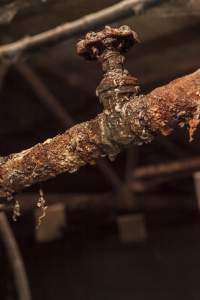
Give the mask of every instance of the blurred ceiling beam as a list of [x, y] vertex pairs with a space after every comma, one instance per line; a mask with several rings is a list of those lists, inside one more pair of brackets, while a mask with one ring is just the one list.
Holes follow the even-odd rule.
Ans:
[[6, 45], [0, 46], [0, 61], [15, 61], [19, 59], [21, 55], [27, 52], [33, 52], [42, 48], [46, 47], [53, 46], [61, 42], [78, 35], [113, 22], [118, 20], [129, 16], [138, 14], [147, 9], [155, 5], [160, 4], [162, 0], [123, 0], [116, 4], [95, 13], [92, 13], [74, 21], [65, 23], [52, 29], [42, 33], [35, 35], [31, 37], [26, 37], [22, 39], [12, 43]]
[[[124, 203], [118, 200], [119, 194], [114, 192], [108, 193], [102, 193], [94, 194], [90, 193], [86, 194], [66, 193], [51, 193], [47, 192], [45, 195], [46, 202], [48, 206], [54, 205], [58, 203], [62, 203], [65, 207], [68, 213], [75, 211], [98, 211], [98, 213], [105, 211], [109, 214], [115, 212], [119, 213], [132, 212], [140, 210], [148, 211], [150, 210], [172, 208], [172, 209], [183, 208], [185, 207], [195, 209], [195, 205], [194, 197], [188, 195], [183, 193], [178, 195], [166, 194], [162, 194], [154, 192], [152, 193], [137, 193], [135, 196], [135, 205], [131, 207], [127, 207]], [[24, 193], [16, 196], [17, 201], [20, 203], [20, 207], [22, 215], [25, 213], [38, 209], [36, 205], [38, 197], [38, 194], [34, 193]], [[12, 214], [13, 207], [11, 204], [8, 206], [2, 204], [0, 207], [0, 213], [5, 211]]]

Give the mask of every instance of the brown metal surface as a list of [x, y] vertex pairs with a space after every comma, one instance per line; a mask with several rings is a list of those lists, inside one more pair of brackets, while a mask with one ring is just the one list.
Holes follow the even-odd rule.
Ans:
[[108, 156], [112, 159], [129, 143], [134, 143], [138, 145], [152, 141], [153, 137], [159, 134], [166, 135], [172, 132], [173, 128], [185, 124], [189, 124], [189, 120], [198, 120], [199, 116], [199, 110], [200, 70], [186, 76], [173, 81], [167, 85], [156, 89], [146, 96], [138, 96], [138, 87], [134, 78], [131, 86], [129, 72], [124, 67], [124, 59], [119, 50], [115, 50], [113, 40], [109, 40], [104, 44], [105, 48], [98, 60], [102, 63], [104, 73], [104, 77], [97, 90], [101, 102], [104, 106], [104, 111], [93, 120], [76, 125], [64, 133], [35, 146], [20, 153], [11, 155], [1, 159], [0, 174], [0, 196], [6, 197], [13, 193], [33, 184], [54, 177], [63, 172], [74, 172], [80, 167], [88, 163], [93, 165], [97, 159], [101, 157]]

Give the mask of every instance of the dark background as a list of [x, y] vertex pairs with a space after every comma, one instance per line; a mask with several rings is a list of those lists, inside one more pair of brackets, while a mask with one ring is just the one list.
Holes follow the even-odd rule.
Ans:
[[[138, 147], [134, 146], [120, 154], [114, 162], [105, 161], [110, 171], [119, 179], [122, 190], [113, 183], [107, 169], [101, 170], [95, 166], [87, 166], [72, 174], [64, 174], [42, 184], [46, 200], [51, 197], [53, 202], [58, 202], [64, 198], [65, 226], [61, 229], [59, 237], [48, 242], [38, 241], [35, 226], [35, 210], [30, 207], [37, 199], [40, 185], [34, 186], [24, 191], [18, 196], [25, 211], [17, 223], [11, 223], [23, 255], [34, 300], [47, 299], [90, 299], [141, 300], [145, 299], [198, 300], [200, 296], [199, 280], [200, 272], [200, 224], [198, 204], [193, 176], [182, 176], [162, 182], [142, 191], [133, 192], [130, 188], [132, 180], [132, 173], [135, 167], [151, 164], [198, 156], [200, 143], [198, 131], [192, 144], [188, 142], [187, 128], [177, 130], [172, 136], [156, 138], [151, 144]], [[2, 156], [28, 148], [63, 131], [68, 126], [44, 100], [32, 86], [30, 77], [24, 76], [20, 66], [28, 66], [41, 81], [63, 109], [76, 123], [90, 119], [102, 110], [94, 91], [102, 76], [99, 65], [95, 62], [87, 62], [77, 56], [75, 46], [81, 35], [49, 49], [44, 49], [7, 68], [2, 65], [0, 73], [1, 82], [0, 97], [0, 152]], [[115, 27], [124, 24], [130, 25], [139, 35], [141, 42], [128, 52], [126, 65], [131, 74], [139, 78], [143, 94], [177, 77], [195, 71], [199, 66], [200, 41], [200, 1], [170, 1], [151, 9], [140, 16], [136, 16], [111, 24]], [[2, 45], [52, 28], [64, 22], [74, 20], [84, 15], [104, 8], [118, 2], [109, 0], [97, 1], [89, 0], [5, 1], [0, 2], [0, 41]], [[4, 246], [0, 244], [0, 299], [16, 299], [13, 280]], [[126, 194], [127, 190], [131, 199], [127, 205]], [[127, 230], [130, 234], [130, 238], [123, 240]], [[124, 220], [128, 222], [125, 233], [123, 228]], [[77, 197], [73, 203], [74, 195]]]

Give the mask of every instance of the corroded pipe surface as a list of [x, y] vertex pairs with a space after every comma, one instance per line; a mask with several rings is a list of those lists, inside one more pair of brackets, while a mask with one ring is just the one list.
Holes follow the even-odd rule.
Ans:
[[[55, 137], [22, 152], [4, 157], [0, 158], [0, 197], [7, 197], [20, 190], [37, 182], [46, 180], [66, 171], [73, 172], [87, 163], [94, 164], [98, 158], [108, 156], [111, 158], [115, 157], [124, 147], [131, 143], [139, 145], [151, 142], [154, 137], [159, 134], [166, 135], [170, 134], [175, 127], [187, 124], [190, 126], [190, 140], [199, 121], [200, 101], [200, 69], [193, 73], [173, 81], [167, 85], [156, 89], [146, 96], [138, 94], [139, 90], [137, 80], [128, 73], [124, 66], [124, 58], [121, 54], [135, 42], [135, 35], [126, 25], [118, 29], [114, 30], [107, 27], [104, 30], [103, 39], [93, 43], [87, 43], [87, 48], [89, 44], [89, 53], [92, 53], [92, 58], [96, 57], [102, 65], [104, 74], [103, 78], [97, 89], [97, 94], [104, 107], [104, 111], [95, 118], [95, 119], [76, 125], [62, 134]], [[132, 43], [128, 42], [127, 37], [132, 39]], [[123, 43], [122, 35], [126, 37]], [[105, 36], [107, 32], [110, 36]]]

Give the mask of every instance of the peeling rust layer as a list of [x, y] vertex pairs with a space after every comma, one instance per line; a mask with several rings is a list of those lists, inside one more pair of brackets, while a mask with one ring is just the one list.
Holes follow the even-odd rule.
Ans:
[[199, 110], [200, 96], [200, 81], [199, 70], [190, 75], [175, 80], [170, 83], [164, 87], [158, 88], [151, 92], [147, 99], [148, 115], [150, 115], [151, 124], [150, 125], [154, 130], [164, 135], [168, 135], [173, 129], [178, 124], [181, 128], [185, 122], [186, 123], [193, 128], [193, 133], [198, 123], [199, 116], [200, 112]]
[[38, 144], [31, 148], [16, 154], [13, 154], [1, 159], [0, 174], [0, 197], [7, 197], [17, 191], [34, 183], [48, 179], [66, 171], [71, 172], [75, 172], [80, 167], [88, 163], [91, 164], [100, 156], [99, 146], [100, 142], [100, 130], [98, 124], [98, 119], [102, 117], [99, 115], [96, 119], [75, 126], [66, 132], [51, 139], [47, 139], [44, 143]]
[[173, 129], [178, 126], [181, 127], [188, 124], [189, 132], [189, 139], [191, 142], [191, 135], [193, 135], [199, 122], [200, 110], [200, 68], [197, 71], [191, 74], [175, 80], [164, 86], [157, 88], [147, 95], [145, 96], [141, 95], [136, 97], [125, 105], [124, 109], [126, 117], [134, 133], [135, 137], [134, 143], [141, 144], [144, 142], [150, 142], [153, 137], [160, 134], [166, 136], [172, 133]]
[[[151, 142], [154, 136], [161, 134], [166, 135], [170, 134], [175, 127], [187, 124], [190, 126], [190, 141], [199, 122], [200, 108], [200, 69], [189, 75], [173, 81], [167, 85], [156, 89], [146, 96], [138, 95], [139, 91], [138, 83], [136, 78], [132, 77], [124, 67], [124, 58], [121, 53], [126, 51], [133, 43], [135, 37], [129, 26], [121, 26], [120, 30], [116, 30], [108, 28], [100, 32], [95, 35], [95, 43], [90, 43], [94, 38], [93, 32], [84, 40], [79, 43], [91, 54], [93, 59], [96, 57], [102, 65], [104, 76], [97, 89], [97, 94], [104, 107], [104, 111], [93, 120], [76, 125], [66, 132], [51, 139], [46, 140], [43, 144], [38, 144], [31, 148], [4, 158], [0, 158], [0, 197], [9, 197], [14, 193], [37, 182], [46, 180], [66, 171], [73, 172], [85, 164], [94, 164], [99, 157], [107, 156], [111, 159], [115, 157], [124, 147], [131, 143], [139, 145]], [[125, 43], [123, 43], [123, 37], [125, 37]]]

